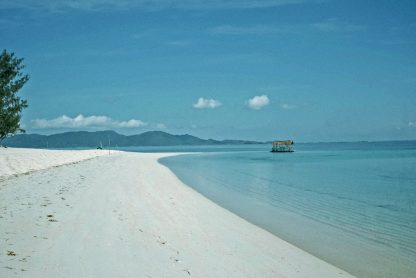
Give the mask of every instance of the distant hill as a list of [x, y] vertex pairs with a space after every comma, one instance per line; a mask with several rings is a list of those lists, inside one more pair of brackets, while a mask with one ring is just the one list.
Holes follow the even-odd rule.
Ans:
[[100, 131], [94, 132], [78, 131], [76, 132], [68, 132], [50, 135], [28, 134], [19, 134], [4, 140], [4, 145], [12, 147], [43, 148], [68, 148], [89, 147], [94, 148], [99, 146], [101, 142], [104, 147], [108, 146], [108, 142], [109, 138], [112, 146], [126, 147], [131, 146], [155, 146], [206, 145], [244, 144], [257, 144], [262, 142], [238, 140], [222, 140], [222, 141], [210, 139], [206, 140], [188, 134], [182, 135], [173, 135], [165, 132], [157, 131], [151, 131], [140, 134], [127, 136], [118, 133], [114, 131]]

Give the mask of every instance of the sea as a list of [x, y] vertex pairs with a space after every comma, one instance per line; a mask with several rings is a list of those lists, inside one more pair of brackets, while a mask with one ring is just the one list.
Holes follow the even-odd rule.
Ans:
[[416, 277], [416, 141], [392, 142], [318, 143], [296, 144], [294, 153], [270, 153], [271, 146], [267, 144], [257, 145], [177, 147], [126, 148], [130, 151], [151, 152], [184, 152], [188, 154], [164, 158], [159, 161], [173, 171], [184, 183], [224, 208], [313, 255], [359, 277]]

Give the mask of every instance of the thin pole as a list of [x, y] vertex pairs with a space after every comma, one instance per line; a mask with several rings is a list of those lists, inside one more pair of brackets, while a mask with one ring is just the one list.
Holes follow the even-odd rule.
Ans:
[[108, 144], [109, 156], [110, 154], [110, 146], [111, 140], [110, 142], [110, 138], [108, 135]]

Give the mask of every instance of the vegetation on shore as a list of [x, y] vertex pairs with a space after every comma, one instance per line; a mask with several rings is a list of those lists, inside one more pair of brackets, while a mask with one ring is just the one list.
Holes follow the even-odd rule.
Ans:
[[29, 75], [21, 73], [24, 67], [23, 63], [23, 58], [19, 58], [15, 57], [14, 53], [10, 53], [5, 50], [0, 54], [0, 145], [5, 138], [11, 135], [13, 135], [19, 132], [24, 132], [20, 125], [21, 113], [24, 108], [28, 107], [27, 101], [17, 96], [17, 93], [29, 79]]

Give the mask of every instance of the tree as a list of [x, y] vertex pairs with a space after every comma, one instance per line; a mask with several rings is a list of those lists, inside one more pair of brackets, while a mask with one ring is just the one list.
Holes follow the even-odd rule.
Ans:
[[22, 99], [16, 95], [17, 93], [29, 79], [28, 75], [21, 73], [24, 66], [22, 63], [23, 59], [15, 57], [14, 53], [9, 53], [5, 49], [0, 55], [0, 145], [5, 138], [18, 132], [25, 132], [20, 126], [21, 111], [28, 106], [27, 101]]

